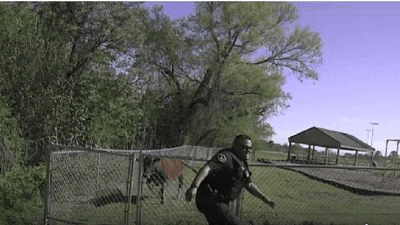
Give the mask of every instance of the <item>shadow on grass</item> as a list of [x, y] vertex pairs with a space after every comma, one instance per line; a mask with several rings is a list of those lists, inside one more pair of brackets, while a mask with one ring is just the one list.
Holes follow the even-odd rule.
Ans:
[[[120, 190], [115, 190], [114, 192], [107, 195], [100, 196], [89, 200], [89, 204], [93, 205], [96, 207], [101, 207], [109, 204], [116, 203], [122, 203], [129, 202], [129, 200], [132, 204], [136, 204], [138, 199], [136, 195], [127, 196], [123, 194]], [[148, 197], [144, 196], [143, 196], [139, 199], [143, 200]]]
[[[334, 186], [334, 187], [342, 189], [350, 192], [355, 194], [367, 196], [379, 195], [382, 196], [400, 196], [400, 193], [394, 192], [382, 191], [365, 189], [363, 188], [359, 188], [351, 186], [335, 181], [334, 181], [327, 179], [322, 178], [309, 174], [306, 172], [287, 167], [283, 167], [283, 169], [285, 169], [297, 172], [313, 180], [314, 180]], [[309, 224], [304, 224], [307, 225]]]

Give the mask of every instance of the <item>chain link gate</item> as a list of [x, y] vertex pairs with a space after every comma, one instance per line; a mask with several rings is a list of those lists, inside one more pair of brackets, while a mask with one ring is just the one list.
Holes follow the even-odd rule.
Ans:
[[122, 152], [117, 153], [76, 147], [55, 146], [51, 151], [48, 162], [48, 182], [45, 212], [45, 220], [47, 224], [127, 224], [132, 214], [130, 212], [132, 203], [136, 203], [135, 195], [132, 194], [135, 190], [132, 184], [137, 183], [137, 171], [138, 165], [136, 161], [138, 154], [137, 152], [130, 153]]
[[[143, 152], [143, 158], [156, 159], [170, 177], [166, 178], [165, 182], [161, 181], [159, 185], [153, 183], [147, 184], [143, 178], [141, 185], [139, 184], [142, 191], [143, 200], [140, 204], [141, 215], [140, 224], [150, 225], [167, 224], [205, 224], [207, 220], [198, 212], [193, 199], [190, 203], [185, 200], [185, 192], [190, 186], [197, 172], [219, 149], [208, 148], [195, 146], [185, 146], [167, 150], [151, 151]], [[179, 175], [182, 171], [183, 178], [179, 181]], [[162, 199], [162, 188], [164, 188], [164, 199]], [[179, 170], [171, 170], [171, 165], [175, 169]]]

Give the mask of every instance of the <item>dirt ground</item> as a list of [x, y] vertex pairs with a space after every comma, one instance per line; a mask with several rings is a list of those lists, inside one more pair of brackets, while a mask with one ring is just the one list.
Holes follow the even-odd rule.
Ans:
[[359, 194], [372, 195], [396, 195], [400, 196], [400, 177], [393, 176], [395, 171], [386, 171], [386, 176], [383, 176], [384, 171], [369, 171], [354, 169], [355, 170], [347, 169], [317, 168], [294, 168], [292, 167], [288, 169], [300, 172], [302, 174], [312, 179], [318, 180]]

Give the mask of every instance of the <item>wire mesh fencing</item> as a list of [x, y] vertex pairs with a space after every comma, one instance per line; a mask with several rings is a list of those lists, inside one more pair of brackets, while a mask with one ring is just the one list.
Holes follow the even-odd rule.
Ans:
[[[203, 215], [197, 210], [194, 200], [188, 203], [185, 199], [185, 192], [191, 184], [197, 172], [219, 149], [212, 149], [189, 146], [182, 146], [177, 148], [153, 151], [121, 151], [58, 147], [53, 149], [49, 162], [49, 181], [46, 216], [47, 224], [193, 224], [208, 224]], [[253, 180], [262, 192], [277, 203], [273, 209], [244, 190], [236, 203], [231, 206], [234, 211], [252, 225], [281, 225], [285, 224], [306, 225], [400, 224], [400, 180], [397, 168], [341, 167], [335, 166], [295, 164], [270, 160], [266, 163], [258, 163], [256, 158], [249, 164]]]
[[276, 202], [276, 206], [271, 208], [246, 192], [244, 196], [241, 215], [251, 224], [265, 225], [269, 224], [278, 225], [282, 224], [309, 225], [349, 225], [358, 224], [362, 225], [369, 224], [381, 225], [390, 224], [400, 224], [400, 181], [399, 177], [391, 176], [392, 172], [384, 168], [352, 167], [347, 167], [283, 164], [264, 165], [260, 164], [252, 164], [251, 168], [254, 182], [265, 194]]
[[141, 189], [141, 194], [143, 198], [138, 209], [140, 212], [136, 214], [141, 218], [137, 220], [137, 224], [204, 224], [205, 218], [198, 212], [194, 202], [187, 202], [185, 199], [185, 192], [190, 186], [196, 174], [203, 165], [220, 149], [216, 148], [208, 148], [196, 146], [185, 146], [166, 150], [148, 151], [142, 151], [143, 163], [143, 176], [145, 179], [138, 185]]
[[[204, 162], [212, 157], [218, 149], [207, 148], [192, 146], [183, 146], [176, 148], [160, 150], [127, 151], [99, 149], [97, 150], [77, 147], [53, 146], [49, 155], [48, 166], [48, 176], [49, 180], [47, 190], [45, 216], [46, 224], [54, 225], [59, 224], [157, 224], [169, 221], [172, 223], [177, 219], [176, 215], [177, 209], [183, 210], [188, 208], [189, 203], [184, 200], [184, 194], [195, 174], [195, 168], [199, 168]], [[155, 167], [153, 162], [147, 166], [156, 180], [152, 182], [145, 178], [145, 158], [156, 159], [164, 163], [162, 168]], [[154, 172], [160, 169], [170, 177], [154, 176]], [[170, 165], [169, 162], [180, 163], [180, 171], [176, 172], [174, 168], [175, 164]], [[190, 212], [200, 217], [192, 204]], [[183, 213], [182, 217], [187, 217], [188, 213]], [[162, 189], [164, 194], [160, 195]]]
[[[126, 196], [130, 196], [130, 184], [135, 176], [129, 173], [136, 170], [132, 167], [138, 167], [135, 163], [136, 154], [123, 154], [95, 151], [90, 151], [89, 149], [77, 148], [58, 147], [52, 150], [49, 162], [49, 182], [48, 186], [46, 218], [49, 224], [123, 224], [126, 220], [128, 204], [122, 204], [128, 201]], [[113, 207], [108, 207], [110, 203], [115, 203]]]

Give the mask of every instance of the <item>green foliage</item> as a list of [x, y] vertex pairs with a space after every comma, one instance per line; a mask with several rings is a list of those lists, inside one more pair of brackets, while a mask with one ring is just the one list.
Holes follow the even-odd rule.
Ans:
[[[60, 80], [58, 76], [64, 67], [63, 52], [59, 42], [49, 40], [44, 38], [42, 31], [42, 24], [39, 16], [29, 4], [12, 4], [2, 3], [0, 7], [9, 14], [0, 14], [9, 17], [3, 23], [8, 30], [3, 30], [5, 35], [1, 35], [0, 48], [2, 58], [1, 79], [0, 91], [10, 108], [11, 114], [17, 122], [21, 132], [21, 136], [25, 137], [25, 141], [32, 143], [32, 146], [40, 146], [45, 138], [50, 114], [53, 110], [50, 100], [54, 87]], [[28, 148], [25, 159], [30, 160], [36, 158], [35, 156], [39, 153], [38, 149]]]
[[96, 145], [113, 148], [126, 149], [131, 149], [135, 137], [143, 127], [141, 124], [143, 115], [143, 109], [138, 106], [139, 99], [129, 86], [129, 82], [125, 78], [121, 77], [117, 79], [108, 78], [102, 79], [98, 79], [92, 82], [92, 86], [89, 90], [93, 93], [89, 97], [90, 100], [87, 104], [90, 116], [85, 136]]
[[25, 144], [23, 138], [20, 137], [20, 132], [16, 120], [12, 116], [9, 108], [0, 98], [0, 174], [4, 175], [7, 172], [11, 170], [19, 164], [23, 158], [24, 154], [23, 150], [25, 146], [23, 145]]
[[297, 28], [292, 33], [288, 32], [290, 25], [297, 17], [297, 10], [292, 3], [238, 2], [198, 2], [196, 6], [196, 13], [184, 20], [172, 21], [162, 13], [163, 7], [154, 7], [150, 16], [148, 31], [144, 45], [137, 49], [138, 55], [136, 63], [131, 71], [138, 72], [139, 78], [145, 82], [152, 81], [146, 86], [154, 93], [158, 93], [160, 114], [158, 121], [168, 121], [169, 125], [165, 124], [165, 129], [154, 131], [164, 144], [172, 146], [184, 144], [191, 144], [225, 146], [231, 144], [232, 138], [239, 133], [245, 133], [254, 137], [269, 136], [274, 132], [269, 124], [260, 122], [288, 107], [286, 101], [291, 97], [281, 89], [289, 71], [298, 75], [299, 79], [318, 79], [318, 74], [313, 66], [321, 63], [322, 47], [319, 35], [308, 28]]
[[278, 73], [266, 75], [262, 67], [241, 63], [240, 60], [231, 60], [221, 75], [218, 98], [215, 103], [219, 107], [215, 110], [220, 112], [224, 122], [221, 126], [226, 127], [225, 131], [230, 131], [227, 135], [242, 133], [247, 133], [253, 137], [266, 136], [270, 136], [272, 132], [268, 125], [261, 126], [262, 124], [260, 118], [267, 118], [276, 112], [277, 99], [282, 99], [280, 103], [283, 107], [285, 103], [286, 95], [281, 88], [284, 81], [282, 75]]
[[[308, 78], [317, 79], [318, 75], [313, 67], [321, 62], [322, 47], [319, 35], [308, 28], [297, 28], [290, 33], [290, 24], [298, 17], [296, 8], [292, 3], [238, 2], [196, 2], [196, 13], [185, 19], [173, 21], [164, 14], [162, 7], [156, 6], [149, 11], [141, 7], [141, 3], [93, 2], [46, 2], [42, 3], [2, 3], [0, 7], [3, 24], [1, 28], [1, 81], [0, 90], [25, 140], [29, 144], [26, 160], [32, 162], [43, 159], [45, 146], [50, 143], [105, 146], [126, 149], [141, 145], [153, 148], [192, 144], [225, 146], [231, 144], [231, 138], [240, 133], [245, 133], [253, 137], [269, 137], [273, 132], [272, 126], [262, 121], [286, 108], [289, 95], [282, 90], [287, 70], [296, 73], [300, 79]], [[256, 51], [260, 56], [255, 58]]]
[[127, 4], [117, 3], [73, 3], [69, 2], [61, 3], [48, 2], [50, 3], [20, 4], [0, 3], [2, 22], [4, 26], [0, 28], [3, 35], [0, 38], [1, 63], [0, 90], [10, 108], [11, 113], [26, 140], [30, 144], [24, 161], [33, 164], [44, 159], [45, 146], [50, 143], [88, 145], [100, 145], [118, 148], [129, 148], [134, 141], [139, 121], [138, 117], [137, 96], [131, 81], [123, 76], [117, 76], [115, 69], [111, 67], [116, 56], [128, 47], [134, 45], [142, 32], [135, 32], [141, 25], [136, 21], [144, 12], [138, 3]]
[[43, 202], [40, 195], [41, 187], [43, 187], [45, 180], [45, 167], [43, 166], [31, 167], [20, 167], [11, 171], [4, 176], [0, 176], [0, 218], [1, 224], [43, 224]]

